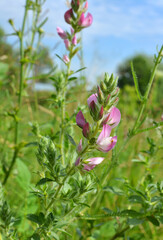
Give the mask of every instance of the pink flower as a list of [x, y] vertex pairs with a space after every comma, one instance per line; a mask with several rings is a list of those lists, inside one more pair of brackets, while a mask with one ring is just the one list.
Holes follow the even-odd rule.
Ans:
[[70, 61], [67, 55], [64, 55], [63, 58], [63, 60], [66, 64]]
[[163, 115], [162, 113], [161, 120], [162, 122], [163, 120]]
[[93, 17], [89, 12], [85, 18], [84, 13], [85, 12], [83, 12], [80, 17], [79, 20], [78, 25], [82, 27], [88, 27], [92, 24], [93, 20]]
[[70, 24], [73, 17], [73, 12], [72, 8], [70, 9], [69, 10], [65, 12], [64, 17], [65, 21], [69, 24]]
[[77, 125], [81, 128], [83, 128], [86, 123], [86, 121], [83, 115], [82, 111], [79, 111], [79, 112], [76, 117], [76, 121]]
[[72, 43], [75, 47], [77, 45], [77, 41], [76, 34], [75, 34], [72, 40]]
[[59, 27], [57, 27], [57, 32], [59, 36], [63, 39], [67, 39], [67, 33], [64, 31]]
[[70, 43], [68, 39], [65, 39], [64, 41], [66, 49], [69, 50], [70, 46]]
[[104, 123], [102, 131], [99, 136], [96, 143], [97, 143], [98, 147], [97, 145], [98, 150], [102, 151], [103, 152], [107, 152], [111, 150], [113, 148], [114, 148], [115, 145], [117, 141], [117, 136], [113, 137], [110, 137], [111, 129], [111, 127], [109, 125], [105, 124]]
[[96, 94], [92, 94], [87, 100], [88, 105], [90, 108], [91, 102], [94, 102], [96, 105], [97, 101], [97, 92]]
[[95, 158], [90, 158], [84, 161], [84, 165], [83, 163], [84, 168], [83, 169], [87, 171], [88, 171], [92, 170], [95, 166], [101, 163], [101, 162], [105, 159], [101, 157], [97, 157]]
[[110, 111], [109, 110], [108, 114], [105, 115], [103, 122], [103, 124], [109, 124], [111, 127], [112, 128], [116, 127], [119, 123], [121, 118], [121, 114], [118, 108], [114, 107], [112, 107]]

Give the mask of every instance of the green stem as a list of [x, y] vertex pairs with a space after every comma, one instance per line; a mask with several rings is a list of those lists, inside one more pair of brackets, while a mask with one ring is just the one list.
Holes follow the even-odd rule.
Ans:
[[76, 167], [74, 166], [71, 168], [70, 168], [69, 172], [67, 174], [64, 178], [62, 182], [62, 184], [61, 182], [58, 186], [58, 188], [51, 201], [48, 206], [47, 205], [46, 212], [47, 212], [51, 206], [52, 206], [58, 195], [62, 187], [69, 176], [74, 169]]
[[149, 81], [146, 91], [144, 95], [144, 100], [142, 104], [141, 108], [139, 112], [139, 114], [136, 121], [134, 126], [132, 130], [134, 132], [137, 128], [138, 125], [139, 127], [140, 120], [144, 111], [149, 95], [152, 85], [154, 81], [155, 74], [158, 66], [160, 62], [160, 60], [162, 56], [163, 48], [163, 44], [158, 54], [158, 56], [155, 62], [155, 64], [150, 78]]
[[130, 226], [127, 226], [113, 236], [110, 240], [114, 240], [120, 237], [122, 237], [122, 234], [126, 232], [126, 231], [130, 229]]
[[[14, 165], [19, 151], [17, 147], [18, 142], [19, 128], [19, 121], [18, 119], [15, 119], [15, 138], [14, 140], [15, 148], [13, 156], [9, 169], [6, 174], [4, 178], [3, 185], [5, 185], [9, 177]], [[20, 59], [22, 60], [24, 57], [24, 35], [25, 25], [27, 17], [28, 7], [28, 1], [30, 0], [26, 0], [26, 3], [24, 16], [23, 21], [22, 28], [21, 32], [19, 36], [20, 42]], [[19, 87], [18, 104], [18, 109], [17, 118], [21, 107], [22, 101], [22, 94], [24, 78], [24, 64], [21, 60], [20, 62], [20, 78]]]

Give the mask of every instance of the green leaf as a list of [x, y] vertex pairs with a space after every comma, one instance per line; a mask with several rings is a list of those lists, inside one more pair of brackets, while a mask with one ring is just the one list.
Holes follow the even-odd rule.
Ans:
[[108, 208], [102, 208], [105, 212], [109, 214], [113, 213], [113, 211]]
[[18, 174], [16, 178], [16, 180], [20, 186], [21, 187], [25, 190], [28, 191], [28, 190], [30, 183], [31, 178], [31, 174], [28, 168], [24, 162], [18, 158], [16, 164], [17, 162], [17, 166]]
[[133, 195], [128, 198], [130, 202], [135, 203], [144, 203], [143, 198], [141, 196], [137, 195]]
[[134, 82], [137, 95], [140, 101], [143, 101], [143, 96], [142, 96], [140, 91], [139, 88], [138, 80], [136, 74], [134, 70], [133, 63], [132, 61], [131, 64], [131, 70]]
[[159, 221], [153, 216], [147, 216], [147, 220], [151, 222], [153, 225], [158, 226], [160, 225]]
[[84, 68], [81, 68], [75, 72], [73, 73], [77, 73], [85, 69], [86, 69], [86, 67], [82, 67]]
[[142, 214], [136, 211], [131, 209], [126, 209], [128, 210], [124, 210], [120, 213], [125, 214], [126, 214], [126, 216], [134, 217], [142, 215]]
[[40, 238], [39, 234], [36, 233], [34, 234], [30, 237], [30, 240], [40, 240]]
[[68, 133], [67, 136], [69, 140], [72, 144], [73, 145], [76, 147], [77, 145], [72, 137], [71, 137]]
[[57, 54], [54, 54], [62, 61], [65, 65], [65, 63], [61, 57]]
[[61, 232], [62, 232], [71, 237], [72, 237], [72, 235], [66, 231], [62, 229], [58, 228], [60, 229], [56, 229]]
[[77, 77], [72, 77], [67, 80], [69, 81], [73, 81], [77, 79]]
[[28, 214], [27, 217], [27, 219], [40, 225], [42, 224], [42, 222], [38, 215], [34, 214]]
[[36, 186], [46, 184], [44, 183], [50, 182], [55, 180], [48, 178], [42, 178], [36, 185]]
[[109, 192], [113, 193], [117, 195], [124, 195], [123, 191], [122, 191], [118, 188], [110, 186], [106, 187], [104, 187], [103, 190]]
[[128, 224], [134, 226], [141, 224], [144, 222], [144, 219], [143, 219], [131, 218], [133, 219], [128, 219]]

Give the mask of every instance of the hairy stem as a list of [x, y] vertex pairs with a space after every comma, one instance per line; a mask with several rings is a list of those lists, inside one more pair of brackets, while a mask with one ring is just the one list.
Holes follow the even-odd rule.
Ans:
[[13, 155], [13, 157], [11, 163], [9, 167], [9, 169], [6, 173], [5, 177], [4, 178], [3, 185], [5, 185], [8, 179], [13, 168], [19, 151], [17, 147], [18, 142], [19, 130], [19, 120], [17, 119], [19, 115], [20, 110], [22, 102], [22, 94], [24, 78], [24, 62], [22, 61], [24, 57], [24, 33], [27, 16], [28, 10], [28, 4], [29, 0], [26, 0], [25, 12], [24, 15], [21, 32], [20, 32], [19, 36], [20, 44], [20, 75], [19, 88], [18, 103], [18, 107], [17, 118], [15, 118], [15, 140], [14, 138], [15, 149]]

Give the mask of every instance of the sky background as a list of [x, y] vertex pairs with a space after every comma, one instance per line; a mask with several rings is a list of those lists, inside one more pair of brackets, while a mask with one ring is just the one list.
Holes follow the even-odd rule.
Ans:
[[[116, 72], [117, 66], [125, 60], [125, 59], [138, 53], [143, 53], [153, 55], [156, 53], [156, 47], [163, 45], [163, 0], [88, 0], [89, 6], [88, 12], [90, 12], [93, 16], [93, 23], [91, 27], [83, 30], [83, 40], [84, 62], [87, 67], [87, 73], [88, 81], [93, 82], [95, 78], [103, 72]], [[43, 13], [46, 12], [49, 19], [44, 28], [46, 33], [44, 38], [43, 43], [50, 48], [51, 56], [54, 57], [56, 53], [62, 56], [65, 52], [65, 46], [56, 33], [56, 27], [59, 26], [65, 30], [69, 30], [69, 25], [65, 23], [63, 17], [64, 13], [67, 9], [67, 7], [64, 0], [46, 0], [43, 9]], [[11, 33], [12, 29], [8, 22], [9, 18], [13, 19], [18, 30], [21, 26], [24, 10], [25, 0], [0, 0], [0, 7], [1, 11], [0, 16], [0, 24], [4, 29], [6, 33]], [[16, 41], [16, 37], [8, 37], [8, 41], [12, 44]], [[76, 59], [73, 64], [73, 68], [77, 68], [78, 66]], [[59, 42], [60, 42], [59, 46], [54, 51], [54, 46]]]

